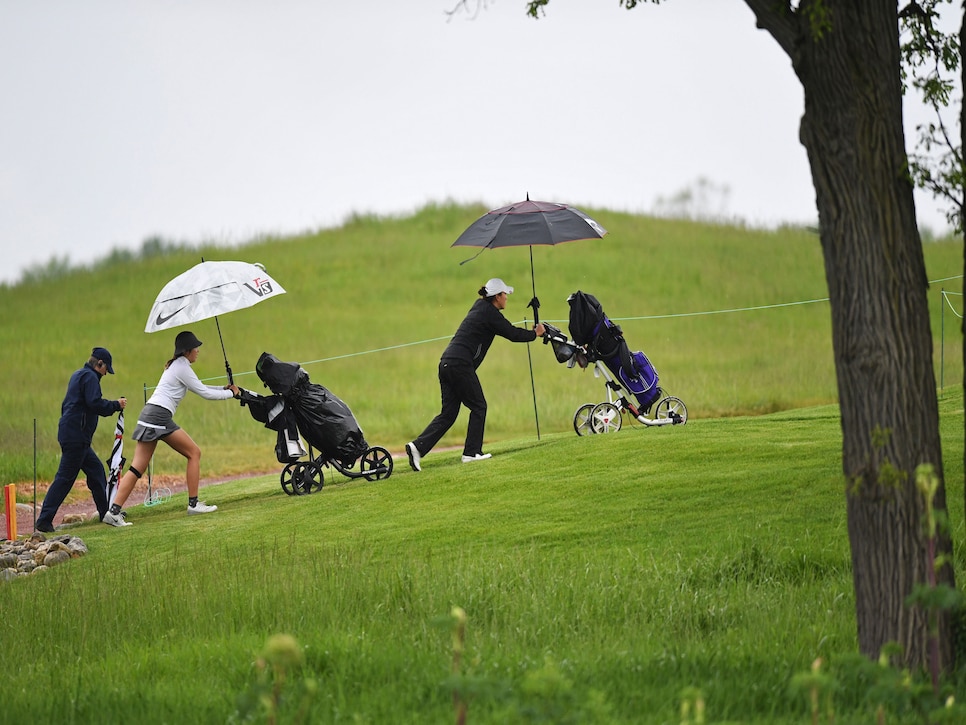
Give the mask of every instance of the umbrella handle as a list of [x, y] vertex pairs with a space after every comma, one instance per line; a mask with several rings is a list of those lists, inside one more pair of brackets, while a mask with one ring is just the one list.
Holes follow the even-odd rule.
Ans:
[[535, 324], [539, 323], [539, 311], [540, 303], [537, 297], [535, 295], [530, 301], [527, 306], [528, 307], [533, 308]]

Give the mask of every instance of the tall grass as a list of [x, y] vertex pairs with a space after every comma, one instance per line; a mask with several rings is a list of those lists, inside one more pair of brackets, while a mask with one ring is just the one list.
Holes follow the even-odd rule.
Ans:
[[[790, 682], [819, 656], [836, 668], [856, 649], [854, 606], [840, 458], [840, 429], [836, 405], [763, 415], [693, 420], [683, 427], [648, 429], [634, 424], [615, 434], [583, 437], [562, 433], [492, 444], [493, 459], [464, 466], [453, 453], [433, 452], [418, 475], [401, 465], [387, 481], [349, 481], [328, 470], [324, 491], [304, 498], [283, 495], [276, 475], [232, 481], [205, 490], [220, 511], [205, 517], [185, 517], [183, 495], [166, 505], [131, 510], [132, 527], [118, 530], [95, 524], [76, 527], [91, 553], [43, 574], [0, 586], [0, 700], [6, 722], [238, 722], [258, 707], [251, 698], [265, 641], [276, 632], [293, 635], [305, 662], [291, 672], [278, 709], [284, 723], [295, 719], [297, 682], [314, 682], [307, 722], [453, 722], [452, 687], [464, 693], [474, 723], [537, 722], [678, 723], [682, 698], [695, 687], [706, 704], [708, 722], [807, 723], [807, 703], [790, 691]], [[963, 389], [955, 387], [942, 396], [941, 426], [948, 481], [963, 481]], [[836, 723], [872, 722], [877, 701], [871, 686], [851, 684], [834, 695]], [[450, 678], [449, 632], [438, 624], [456, 604], [468, 612], [467, 638], [460, 678]], [[962, 486], [947, 487], [954, 540], [964, 539]], [[916, 722], [907, 714], [887, 712], [890, 722]], [[955, 562], [958, 577], [965, 575], [961, 551]], [[949, 683], [966, 697], [966, 681]]]

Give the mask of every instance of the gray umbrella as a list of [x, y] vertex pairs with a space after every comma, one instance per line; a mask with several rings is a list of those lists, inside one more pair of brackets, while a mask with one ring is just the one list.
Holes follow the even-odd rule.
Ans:
[[526, 200], [487, 212], [468, 227], [452, 245], [490, 248], [521, 246], [530, 246], [531, 277], [533, 297], [529, 305], [534, 309], [535, 321], [539, 321], [539, 302], [536, 296], [533, 275], [532, 245], [555, 245], [563, 242], [603, 237], [607, 232], [600, 224], [583, 212], [566, 204], [529, 200], [528, 195]]
[[603, 237], [607, 232], [600, 224], [583, 212], [566, 204], [538, 201], [527, 200], [487, 212], [465, 230], [452, 246], [473, 246], [491, 248], [511, 246], [550, 245], [577, 240]]

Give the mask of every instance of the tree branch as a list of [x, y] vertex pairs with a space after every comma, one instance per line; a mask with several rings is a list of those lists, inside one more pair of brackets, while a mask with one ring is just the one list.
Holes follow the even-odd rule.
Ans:
[[[457, 0], [452, 9], [444, 11], [448, 20], [459, 13], [464, 12], [470, 16], [470, 19], [475, 19], [481, 11], [486, 9], [487, 4], [486, 0]], [[471, 6], [475, 5], [475, 9]]]
[[796, 12], [791, 6], [790, 0], [744, 0], [756, 17], [756, 27], [768, 31], [790, 58], [794, 58], [798, 34], [796, 19]]

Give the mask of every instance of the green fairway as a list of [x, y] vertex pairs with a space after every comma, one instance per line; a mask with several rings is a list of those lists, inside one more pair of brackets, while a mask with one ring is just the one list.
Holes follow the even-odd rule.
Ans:
[[[311, 679], [317, 687], [306, 722], [451, 722], [448, 630], [438, 625], [455, 605], [467, 611], [467, 646], [461, 671], [471, 692], [471, 722], [528, 722], [526, 705], [584, 713], [578, 722], [674, 722], [685, 688], [701, 690], [712, 722], [805, 722], [806, 700], [789, 695], [789, 680], [821, 656], [834, 667], [856, 648], [852, 588], [840, 466], [840, 430], [834, 405], [759, 416], [690, 421], [689, 425], [651, 430], [635, 425], [613, 434], [582, 437], [564, 433], [494, 445], [492, 460], [467, 466], [442, 453], [417, 475], [401, 464], [387, 481], [350, 481], [330, 471], [323, 492], [298, 498], [284, 495], [275, 475], [210, 486], [205, 495], [220, 511], [204, 517], [185, 517], [183, 495], [162, 506], [132, 508], [126, 530], [91, 524], [76, 527], [91, 553], [39, 576], [0, 586], [4, 673], [0, 692], [8, 721], [104, 723], [106, 703], [121, 722], [223, 722], [246, 711], [244, 703], [258, 683], [253, 662], [271, 634], [290, 633], [304, 652], [304, 665], [291, 673], [282, 713], [292, 722], [300, 684]], [[944, 448], [950, 481], [963, 481], [963, 403], [960, 389], [942, 402]], [[840, 722], [868, 722], [870, 713], [859, 692], [841, 692], [836, 701]], [[962, 485], [948, 491], [956, 540], [963, 541]], [[538, 698], [528, 688], [547, 677], [557, 683]]]

